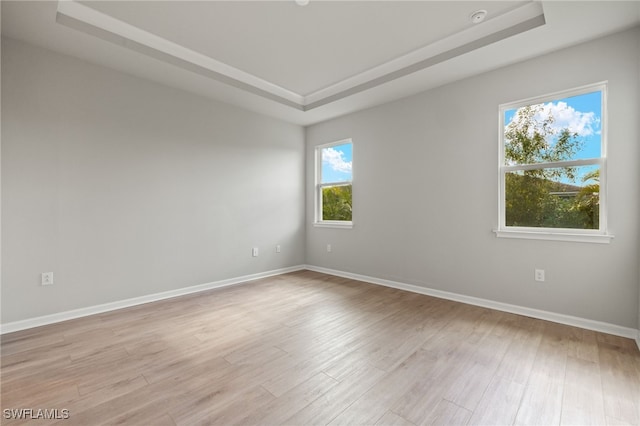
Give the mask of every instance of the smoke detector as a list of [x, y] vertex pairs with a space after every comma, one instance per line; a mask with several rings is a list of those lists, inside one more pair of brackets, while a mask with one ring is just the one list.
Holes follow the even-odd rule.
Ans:
[[474, 12], [473, 12], [470, 17], [471, 22], [475, 24], [481, 23], [485, 18], [487, 14], [487, 10], [478, 10]]

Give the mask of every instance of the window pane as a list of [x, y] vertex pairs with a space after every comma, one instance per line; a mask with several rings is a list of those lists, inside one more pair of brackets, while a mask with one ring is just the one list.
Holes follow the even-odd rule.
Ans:
[[544, 103], [530, 105], [504, 111], [504, 121], [505, 165], [529, 164], [601, 157], [601, 135], [602, 91], [595, 92], [559, 99]]
[[322, 160], [321, 179], [320, 183], [327, 183], [348, 182], [352, 181], [352, 143], [341, 144], [321, 149]]
[[587, 229], [599, 229], [599, 165], [564, 168], [550, 168], [525, 171], [507, 172], [505, 178], [505, 204], [506, 226]]
[[341, 186], [322, 187], [322, 220], [327, 220], [352, 221], [352, 185], [339, 185]]

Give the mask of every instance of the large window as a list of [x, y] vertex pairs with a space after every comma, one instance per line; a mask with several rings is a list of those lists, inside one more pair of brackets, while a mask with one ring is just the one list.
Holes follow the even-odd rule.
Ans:
[[319, 226], [352, 227], [352, 179], [353, 145], [351, 139], [319, 146], [316, 149], [316, 217], [315, 224]]
[[498, 236], [505, 237], [559, 239], [563, 240], [609, 242], [606, 232], [606, 131], [606, 84], [602, 83], [528, 100], [500, 105], [500, 199]]

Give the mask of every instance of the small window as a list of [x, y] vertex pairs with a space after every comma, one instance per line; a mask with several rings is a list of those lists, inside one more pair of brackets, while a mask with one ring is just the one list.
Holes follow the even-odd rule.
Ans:
[[605, 118], [606, 84], [599, 84], [537, 98], [508, 104], [500, 106], [500, 200], [498, 236], [505, 237], [557, 239], [580, 241], [590, 240], [607, 243], [601, 237], [606, 235], [606, 181]]
[[316, 218], [315, 222], [316, 226], [338, 227], [352, 227], [352, 179], [353, 145], [351, 139], [319, 146], [316, 149]]

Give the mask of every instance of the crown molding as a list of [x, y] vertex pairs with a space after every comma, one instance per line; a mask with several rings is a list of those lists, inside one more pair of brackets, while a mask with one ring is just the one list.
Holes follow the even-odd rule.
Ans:
[[71, 0], [60, 0], [57, 7], [56, 22], [66, 26], [124, 47], [202, 75], [293, 107], [301, 109], [305, 97], [210, 57], [194, 51], [79, 3]]
[[337, 101], [395, 80], [538, 27], [546, 24], [541, 2], [529, 2], [515, 9], [425, 46], [307, 95], [299, 94], [271, 82], [151, 33], [72, 0], [60, 0], [57, 5], [56, 22], [66, 26], [162, 61], [301, 111], [308, 111]]

